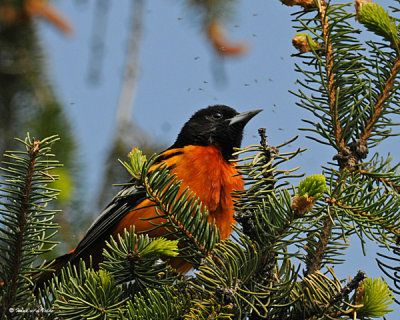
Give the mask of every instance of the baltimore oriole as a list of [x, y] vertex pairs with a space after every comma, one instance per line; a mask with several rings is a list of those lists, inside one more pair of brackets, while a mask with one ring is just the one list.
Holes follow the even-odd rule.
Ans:
[[[243, 190], [243, 180], [232, 163], [234, 148], [240, 147], [244, 128], [249, 120], [262, 110], [257, 110], [239, 113], [230, 107], [222, 105], [215, 105], [198, 111], [186, 122], [173, 145], [158, 156], [158, 166], [162, 161], [167, 164], [171, 174], [175, 173], [178, 179], [182, 179], [181, 191], [188, 186], [194, 191], [208, 210], [210, 219], [214, 220], [220, 231], [221, 240], [229, 237], [231, 232], [231, 226], [234, 222], [232, 192], [236, 190]], [[111, 235], [123, 234], [124, 229], [129, 230], [130, 225], [135, 225], [136, 232], [140, 232], [153, 229], [154, 223], [161, 223], [164, 218], [157, 218], [149, 222], [146, 218], [157, 217], [155, 209], [151, 206], [151, 201], [145, 198], [143, 192], [134, 192], [134, 186], [125, 186], [115, 197], [90, 227], [76, 248], [68, 253], [55, 259], [54, 263], [49, 267], [57, 272], [69, 262], [75, 265], [81, 258], [87, 263], [92, 256], [92, 265], [95, 269], [103, 259], [102, 252]], [[185, 272], [191, 269], [191, 265], [182, 259], [172, 258], [169, 263], [180, 272]], [[159, 228], [147, 233], [152, 237], [161, 236], [166, 233], [165, 229]], [[51, 277], [52, 273], [48, 272], [43, 274], [36, 285], [40, 287], [42, 283]]]

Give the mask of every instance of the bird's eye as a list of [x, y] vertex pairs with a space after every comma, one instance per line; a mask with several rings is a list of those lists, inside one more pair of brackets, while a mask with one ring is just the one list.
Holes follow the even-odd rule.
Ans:
[[220, 112], [216, 112], [211, 116], [216, 120], [218, 120], [223, 118], [223, 114]]

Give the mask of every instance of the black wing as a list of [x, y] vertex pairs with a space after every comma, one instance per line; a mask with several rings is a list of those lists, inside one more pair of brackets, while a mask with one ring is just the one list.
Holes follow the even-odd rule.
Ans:
[[125, 215], [132, 211], [132, 209], [145, 199], [146, 194], [143, 188], [133, 185], [129, 185], [120, 190], [110, 203], [92, 224], [89, 228], [84, 236], [71, 256], [71, 261], [79, 259], [81, 254], [100, 241], [109, 240], [114, 228], [121, 220]]
[[[116, 225], [122, 220], [124, 216], [130, 212], [139, 204], [146, 199], [146, 193], [144, 187], [136, 186], [133, 184], [126, 186], [122, 189], [120, 191], [98, 217], [89, 228], [75, 250], [71, 255], [70, 261], [77, 261], [83, 253], [97, 243], [107, 240], [108, 241]], [[183, 154], [183, 150], [179, 149], [172, 153], [164, 155], [164, 152], [171, 149], [174, 149], [173, 146], [160, 153], [153, 165], [155, 165], [169, 158]], [[170, 170], [173, 166], [168, 167]]]

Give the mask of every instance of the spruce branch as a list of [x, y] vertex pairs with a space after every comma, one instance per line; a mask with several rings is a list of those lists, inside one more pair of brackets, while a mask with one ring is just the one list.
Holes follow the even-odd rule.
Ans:
[[[343, 242], [345, 246], [348, 246], [349, 237], [355, 234], [360, 240], [364, 254], [366, 254], [365, 248], [366, 238], [377, 242], [387, 246], [394, 242], [400, 226], [398, 219], [398, 207], [399, 195], [394, 190], [377, 185], [375, 180], [355, 172], [348, 175], [344, 181], [337, 180], [341, 172], [333, 171], [330, 178], [328, 179], [330, 185], [328, 194], [324, 199], [320, 201], [321, 209], [321, 213], [335, 218], [332, 227], [333, 231], [329, 246], [336, 249], [329, 254], [333, 260], [328, 263], [333, 263], [338, 260], [337, 255], [341, 253], [337, 242]], [[311, 244], [310, 248], [315, 248], [315, 244]], [[329, 262], [325, 258], [324, 263]], [[314, 253], [315, 249], [310, 252]], [[376, 175], [379, 175], [378, 170]]]
[[[303, 150], [285, 153], [278, 151], [287, 144], [276, 147], [268, 146], [264, 128], [260, 129], [261, 145], [248, 147], [238, 151], [243, 157], [236, 166], [240, 171], [246, 183], [249, 187], [243, 191], [237, 192], [235, 219], [242, 225], [243, 229], [235, 228], [237, 235], [234, 242], [226, 240], [217, 245], [213, 252], [215, 258], [207, 258], [200, 268], [193, 285], [203, 299], [199, 301], [194, 314], [206, 315], [211, 310], [218, 311], [212, 315], [224, 317], [232, 313], [236, 319], [248, 316], [252, 319], [261, 319], [272, 313], [279, 319], [278, 315], [285, 314], [281, 305], [289, 305], [293, 302], [287, 300], [292, 283], [297, 276], [297, 272], [287, 259], [292, 255], [286, 251], [288, 245], [299, 241], [297, 236], [304, 232], [291, 208], [292, 202], [292, 193], [284, 187], [288, 184], [284, 181], [289, 177], [298, 177], [293, 170], [279, 170], [277, 166], [289, 161]], [[278, 264], [277, 258], [283, 259], [282, 265]]]
[[[51, 282], [47, 284], [42, 292], [42, 296], [48, 293], [52, 294], [52, 299], [51, 304], [54, 308], [54, 316], [66, 319], [118, 319], [119, 315], [126, 310], [126, 303], [128, 299], [124, 294], [122, 288], [115, 283], [114, 278], [110, 273], [104, 270], [95, 271], [89, 267], [81, 260], [79, 266], [73, 266], [69, 265], [62, 269], [60, 276], [57, 278], [53, 278]], [[48, 297], [47, 295], [47, 303], [49, 302]]]
[[397, 167], [390, 169], [390, 158], [379, 160], [374, 156], [371, 162], [363, 164], [363, 167], [373, 172], [369, 175], [361, 174], [358, 170], [347, 175], [346, 179], [340, 182], [337, 177], [340, 175], [340, 172], [328, 170], [331, 174], [330, 182], [331, 186], [328, 196], [324, 199], [324, 203], [335, 213], [335, 223], [337, 227], [357, 235], [360, 239], [364, 251], [365, 236], [371, 239], [387, 246], [395, 241], [400, 229], [400, 223], [398, 219], [398, 205], [400, 197], [397, 191], [388, 185], [382, 183], [380, 179], [384, 178], [394, 183], [398, 182], [398, 176], [395, 172]]
[[38, 255], [51, 250], [57, 244], [51, 239], [55, 232], [57, 225], [53, 220], [56, 210], [48, 209], [47, 205], [57, 197], [58, 191], [46, 186], [56, 179], [51, 173], [59, 165], [57, 160], [52, 160], [51, 145], [58, 140], [58, 136], [54, 136], [41, 140], [30, 139], [29, 133], [25, 140], [16, 140], [25, 146], [26, 151], [7, 151], [4, 156], [10, 160], [3, 163], [8, 166], [1, 169], [3, 178], [1, 192], [0, 212], [2, 219], [0, 226], [1, 247], [0, 264], [0, 276], [3, 283], [0, 287], [3, 318], [8, 312], [9, 308], [19, 306], [25, 306], [33, 302], [32, 281], [28, 276], [41, 271], [31, 265]]
[[381, 176], [377, 176], [375, 172], [367, 171], [369, 170], [360, 169], [359, 172], [362, 175], [364, 175], [373, 179], [393, 189], [398, 193], [400, 193], [400, 185], [386, 178]]
[[[235, 203], [235, 208], [237, 212], [245, 212], [247, 209], [252, 210], [257, 210], [259, 205], [264, 197], [274, 192], [274, 190], [288, 185], [287, 179], [301, 177], [304, 175], [295, 173], [300, 167], [284, 170], [278, 169], [279, 166], [295, 157], [306, 150], [300, 148], [295, 151], [284, 153], [278, 151], [294, 141], [299, 137], [296, 137], [278, 146], [270, 146], [266, 144], [266, 138], [262, 137], [261, 141], [262, 145], [251, 145], [236, 151], [234, 156], [244, 156], [238, 162], [235, 167], [239, 170], [242, 175], [248, 189], [241, 191], [237, 191], [236, 195], [238, 199]], [[263, 134], [263, 130], [259, 131]]]
[[35, 165], [39, 154], [39, 149], [40, 141], [34, 141], [30, 143], [28, 148], [29, 162], [26, 174], [25, 184], [21, 193], [20, 208], [18, 219], [15, 243], [15, 261], [11, 264], [10, 287], [9, 295], [11, 299], [9, 301], [5, 301], [6, 306], [13, 306], [16, 293], [16, 288], [21, 267], [21, 263], [23, 247], [27, 224], [27, 220], [28, 210], [30, 200], [32, 184], [32, 180], [34, 172]]
[[191, 319], [188, 313], [192, 311], [189, 309], [191, 296], [186, 292], [178, 287], [165, 286], [158, 289], [147, 289], [142, 293], [137, 294], [134, 300], [129, 300], [127, 304], [127, 308], [126, 312], [121, 314], [121, 319], [139, 320], [148, 319], [181, 319], [185, 313], [185, 319]]
[[[286, 179], [302, 176], [294, 174], [297, 168], [286, 170], [281, 170], [277, 167], [293, 158], [304, 150], [299, 149], [293, 152], [281, 153], [279, 150], [291, 142], [287, 142], [279, 146], [275, 147], [267, 145], [265, 134], [265, 130], [259, 129], [261, 140], [261, 146], [250, 146], [242, 149], [236, 153], [244, 156], [235, 167], [240, 170], [246, 185], [250, 185], [247, 189], [237, 192], [238, 199], [235, 202], [235, 220], [240, 223], [243, 229], [242, 232], [251, 239], [263, 244], [266, 252], [278, 244], [287, 234], [288, 229], [297, 218], [291, 208], [292, 204], [292, 195], [287, 190], [282, 188], [288, 184]], [[279, 187], [283, 189], [279, 191]]]
[[[213, 259], [207, 258], [205, 264], [201, 265], [195, 279], [190, 282], [193, 286], [201, 295], [205, 301], [198, 301], [199, 306], [218, 305], [224, 306], [221, 311], [223, 313], [233, 313], [236, 317], [241, 318], [250, 309], [257, 309], [254, 303], [258, 302], [259, 309], [263, 309], [263, 314], [267, 311], [265, 306], [260, 305], [260, 298], [268, 296], [268, 291], [256, 289], [253, 282], [252, 276], [256, 274], [262, 261], [262, 257], [257, 253], [260, 248], [254, 243], [245, 238], [240, 237], [236, 242], [229, 240], [225, 240], [216, 246], [214, 253], [219, 259]], [[250, 297], [255, 299], [252, 304]]]
[[290, 293], [292, 301], [295, 301], [294, 308], [292, 312], [292, 318], [297, 319], [302, 319], [325, 318], [322, 316], [329, 314], [345, 314], [349, 306], [346, 303], [343, 298], [338, 301], [335, 300], [343, 293], [343, 288], [340, 280], [336, 276], [331, 268], [328, 268], [328, 272], [332, 275], [332, 279], [319, 271], [317, 271], [304, 277], [301, 282], [297, 282], [296, 285]]
[[361, 0], [356, 0], [357, 20], [361, 23], [366, 26], [367, 29], [382, 37], [386, 40], [390, 42], [397, 50], [399, 53], [398, 43], [399, 45], [399, 38], [398, 34], [399, 30], [395, 20], [391, 17], [387, 11], [377, 3], [368, 2]]
[[328, 198], [324, 200], [329, 204], [337, 207], [340, 208], [348, 209], [349, 210], [355, 215], [362, 217], [362, 219], [367, 219], [374, 223], [379, 224], [379, 225], [384, 227], [387, 231], [395, 235], [396, 236], [400, 236], [400, 229], [396, 226], [394, 226], [389, 223], [385, 220], [369, 212], [366, 212], [362, 211], [340, 202], [333, 198]]
[[[330, 319], [340, 319], [352, 313], [354, 314], [356, 311], [360, 309], [361, 305], [352, 305], [347, 302], [347, 308], [339, 308], [334, 306], [343, 301], [347, 301], [350, 293], [357, 290], [361, 282], [367, 277], [363, 271], [359, 271], [353, 279], [352, 279], [333, 296], [330, 299], [325, 305], [321, 305], [322, 308], [319, 310], [315, 310], [313, 316], [309, 315], [311, 319], [317, 315], [320, 319], [325, 315]], [[336, 277], [333, 272], [333, 268], [328, 268], [329, 272], [333, 275], [336, 281], [338, 281]]]
[[[296, 213], [292, 208], [293, 188], [285, 188], [286, 184], [280, 182], [287, 177], [279, 170], [278, 166], [299, 154], [301, 150], [284, 154], [279, 151], [284, 145], [277, 147], [271, 147], [267, 145], [264, 129], [259, 131], [261, 138], [261, 146], [252, 146], [239, 151], [245, 157], [237, 167], [241, 170], [244, 179], [251, 186], [243, 192], [240, 192], [240, 196], [235, 204], [237, 211], [234, 218], [242, 225], [243, 230], [236, 230], [241, 239], [249, 238], [259, 247], [258, 251], [262, 259], [258, 268], [251, 278], [253, 282], [257, 284], [253, 292], [264, 289], [270, 291], [270, 295], [258, 297], [259, 301], [257, 301], [255, 292], [247, 298], [257, 303], [250, 311], [251, 319], [260, 319], [264, 317], [266, 308], [272, 319], [276, 319], [270, 315], [272, 314], [279, 319], [290, 309], [283, 310], [282, 305], [288, 306], [294, 302], [287, 299], [291, 287], [297, 276], [297, 272], [289, 268], [283, 273], [278, 274], [277, 270], [281, 270], [277, 261], [284, 260], [283, 265], [287, 265], [289, 257], [298, 255], [287, 251], [287, 247], [292, 244], [301, 243], [304, 239], [304, 235], [315, 223], [315, 218]], [[311, 176], [305, 183], [301, 184], [301, 191], [316, 197], [325, 189]], [[299, 177], [293, 174], [293, 170], [288, 170], [284, 174]], [[246, 156], [245, 152], [251, 152], [251, 156]], [[307, 228], [303, 226], [308, 223]]]
[[100, 264], [100, 268], [110, 273], [118, 284], [127, 282], [134, 281], [135, 290], [146, 288], [159, 287], [167, 284], [171, 285], [176, 279], [176, 273], [169, 269], [166, 262], [161, 260], [161, 258], [174, 257], [178, 255], [178, 247], [177, 240], [168, 240], [162, 237], [152, 239], [145, 235], [139, 235], [135, 234], [135, 229], [133, 225], [128, 232], [125, 228], [123, 236], [119, 235], [115, 241], [114, 236], [106, 243], [107, 247], [104, 251], [104, 262]]

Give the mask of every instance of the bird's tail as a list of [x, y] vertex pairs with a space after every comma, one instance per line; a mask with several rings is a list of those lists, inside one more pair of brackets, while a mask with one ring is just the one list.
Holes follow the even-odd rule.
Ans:
[[58, 275], [63, 267], [70, 261], [71, 256], [74, 251], [73, 249], [72, 251], [68, 252], [68, 253], [58, 257], [50, 262], [46, 265], [44, 267], [48, 269], [49, 269], [49, 271], [45, 271], [40, 274], [36, 275], [39, 277], [36, 282], [35, 288], [35, 292], [36, 291], [41, 288], [43, 288], [44, 283], [51, 279], [54, 275]]

